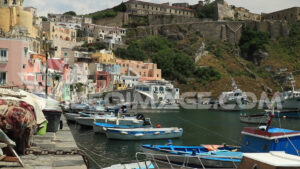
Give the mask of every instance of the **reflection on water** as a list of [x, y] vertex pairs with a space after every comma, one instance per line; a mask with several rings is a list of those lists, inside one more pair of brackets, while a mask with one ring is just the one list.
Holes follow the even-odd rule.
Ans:
[[[196, 110], [180, 110], [179, 112], [149, 113], [145, 113], [145, 117], [150, 117], [152, 122], [154, 125], [161, 124], [161, 127], [180, 127], [184, 129], [184, 133], [182, 138], [173, 140], [173, 145], [192, 145], [196, 146], [202, 144], [220, 144], [224, 143], [234, 145], [240, 145], [242, 138], [241, 131], [244, 126], [257, 126], [255, 125], [242, 124], [239, 120], [239, 112], [224, 112], [218, 111]], [[157, 140], [135, 141], [128, 141], [108, 140], [104, 135], [98, 134], [94, 134], [91, 128], [85, 128], [75, 124], [70, 124], [74, 137], [79, 146], [83, 146], [89, 155], [102, 167], [106, 167], [114, 164], [135, 161], [135, 153], [142, 151], [141, 144], [166, 144], [168, 140]], [[271, 126], [279, 127], [281, 124], [282, 128], [300, 130], [300, 127], [298, 119], [280, 119], [280, 124], [279, 123], [279, 119], [275, 119]], [[99, 168], [94, 162], [90, 160], [92, 168]]]

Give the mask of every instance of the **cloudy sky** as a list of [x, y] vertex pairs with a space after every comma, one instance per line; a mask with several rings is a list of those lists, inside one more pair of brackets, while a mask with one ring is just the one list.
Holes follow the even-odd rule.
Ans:
[[[79, 14], [84, 14], [93, 12], [101, 10], [112, 7], [126, 0], [25, 0], [25, 6], [32, 6], [37, 8], [39, 15], [43, 15], [45, 16], [49, 13], [61, 13], [72, 10]], [[300, 0], [227, 0], [228, 3], [240, 7], [245, 7], [251, 11], [257, 13], [266, 12], [264, 13], [272, 12], [278, 10], [295, 6], [300, 6]], [[176, 2], [189, 2], [190, 4], [194, 4], [198, 2], [198, 0], [145, 0], [145, 1], [158, 3], [169, 2], [171, 3]]]

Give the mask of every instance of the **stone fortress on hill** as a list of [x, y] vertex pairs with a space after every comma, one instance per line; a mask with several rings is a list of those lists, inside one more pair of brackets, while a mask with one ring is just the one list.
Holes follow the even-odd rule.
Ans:
[[[288, 22], [292, 22], [299, 21], [299, 7], [296, 7], [268, 14], [256, 14], [251, 12], [247, 9], [242, 7], [237, 7], [233, 5], [229, 5], [225, 0], [216, 0], [208, 4], [201, 0], [196, 4], [192, 5], [188, 3], [162, 3], [164, 4], [151, 3], [138, 0], [130, 0], [124, 3], [126, 7], [126, 11], [118, 12], [117, 16], [92, 20], [94, 24], [99, 25], [123, 27], [129, 27], [127, 34], [127, 39], [147, 36], [150, 35], [164, 35], [173, 39], [181, 39], [182, 36], [182, 29], [186, 30], [184, 32], [199, 31], [207, 38], [225, 41], [227, 40], [237, 44], [241, 36], [243, 24], [261, 31], [270, 33], [271, 38], [288, 35], [289, 30], [288, 26]], [[199, 13], [204, 11], [209, 11], [210, 17], [199, 17]], [[130, 29], [132, 26], [135, 29]]]
[[[300, 20], [299, 10], [300, 12], [300, 7], [296, 7], [287, 9], [281, 11], [275, 12], [268, 14], [263, 13], [261, 14], [252, 13], [247, 9], [243, 7], [237, 7], [233, 5], [229, 5], [225, 0], [216, 0], [208, 5], [205, 2], [201, 0], [196, 4], [192, 5], [188, 3], [164, 3], [160, 4], [147, 2], [138, 0], [129, 0], [123, 3], [126, 5], [126, 11], [118, 12], [117, 16], [112, 18], [110, 17], [106, 18], [102, 18], [93, 20], [93, 24], [94, 23], [98, 25], [115, 26], [123, 26], [130, 25], [134, 23], [137, 26], [160, 25], [165, 24], [190, 23], [192, 22], [215, 21], [248, 21], [277, 20], [283, 20], [293, 22]], [[209, 18], [206, 17], [202, 18], [197, 15], [200, 11], [207, 10], [208, 6], [211, 14]]]

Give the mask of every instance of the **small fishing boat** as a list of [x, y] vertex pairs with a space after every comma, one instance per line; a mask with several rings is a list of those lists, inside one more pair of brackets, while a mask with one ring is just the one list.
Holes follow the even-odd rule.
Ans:
[[234, 168], [241, 162], [242, 154], [241, 152], [235, 152], [239, 150], [239, 147], [234, 146], [218, 145], [213, 145], [191, 146], [174, 146], [171, 144], [167, 145], [143, 145], [143, 147], [149, 160], [151, 160], [161, 166], [158, 167], [169, 167], [184, 166], [194, 168]]
[[65, 116], [67, 121], [76, 122], [76, 119], [74, 118], [79, 117], [80, 117], [80, 114], [76, 113], [65, 113], [64, 116]]
[[241, 113], [240, 117], [240, 121], [243, 123], [256, 124], [266, 124], [268, 123], [268, 119], [269, 115], [265, 113], [266, 114], [262, 114], [246, 115], [244, 114], [243, 116]]
[[111, 139], [126, 140], [142, 140], [161, 139], [168, 139], [177, 138], [181, 137], [183, 133], [183, 129], [181, 128], [174, 127], [166, 128], [155, 128], [151, 127], [149, 128], [139, 128], [127, 129], [107, 128], [106, 133], [107, 138]]
[[115, 114], [111, 114], [109, 115], [95, 116], [94, 121], [98, 123], [116, 124], [119, 125], [127, 125], [142, 126], [144, 124], [145, 120], [145, 119], [144, 115], [140, 114], [134, 115], [133, 116], [127, 115], [120, 115], [120, 117], [113, 115]]
[[150, 162], [152, 161], [144, 161], [146, 162], [141, 162], [126, 164], [119, 164], [113, 165], [109, 167], [103, 169], [153, 169], [156, 167]]
[[122, 123], [124, 123], [123, 119], [119, 119], [113, 123], [104, 123], [94, 122], [93, 125], [93, 129], [95, 133], [105, 133], [108, 127], [109, 128], [125, 128], [123, 129], [132, 128], [136, 128], [147, 127], [151, 127], [151, 123], [149, 118], [146, 118], [144, 122], [143, 120], [143, 124], [141, 120], [137, 123], [133, 123], [132, 125], [120, 125], [120, 121]]
[[297, 131], [279, 128], [271, 127], [272, 118], [274, 117], [274, 113], [270, 113], [269, 116], [269, 120], [267, 126], [253, 127], [245, 127], [242, 132], [244, 136], [242, 143], [241, 151], [245, 153], [267, 152], [274, 151], [284, 151], [289, 154], [296, 155], [300, 155], [299, 151], [300, 149], [300, 131]]

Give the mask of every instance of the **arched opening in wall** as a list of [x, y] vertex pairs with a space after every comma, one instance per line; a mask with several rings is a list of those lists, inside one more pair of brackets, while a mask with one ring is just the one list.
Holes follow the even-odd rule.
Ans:
[[16, 0], [13, 0], [13, 3], [11, 4], [16, 5], [17, 4]]
[[61, 36], [60, 35], [60, 39], [63, 40], [63, 37]]
[[5, 5], [8, 4], [8, 0], [4, 0], [4, 3]]
[[68, 37], [65, 38], [66, 41], [70, 41], [70, 38]]

